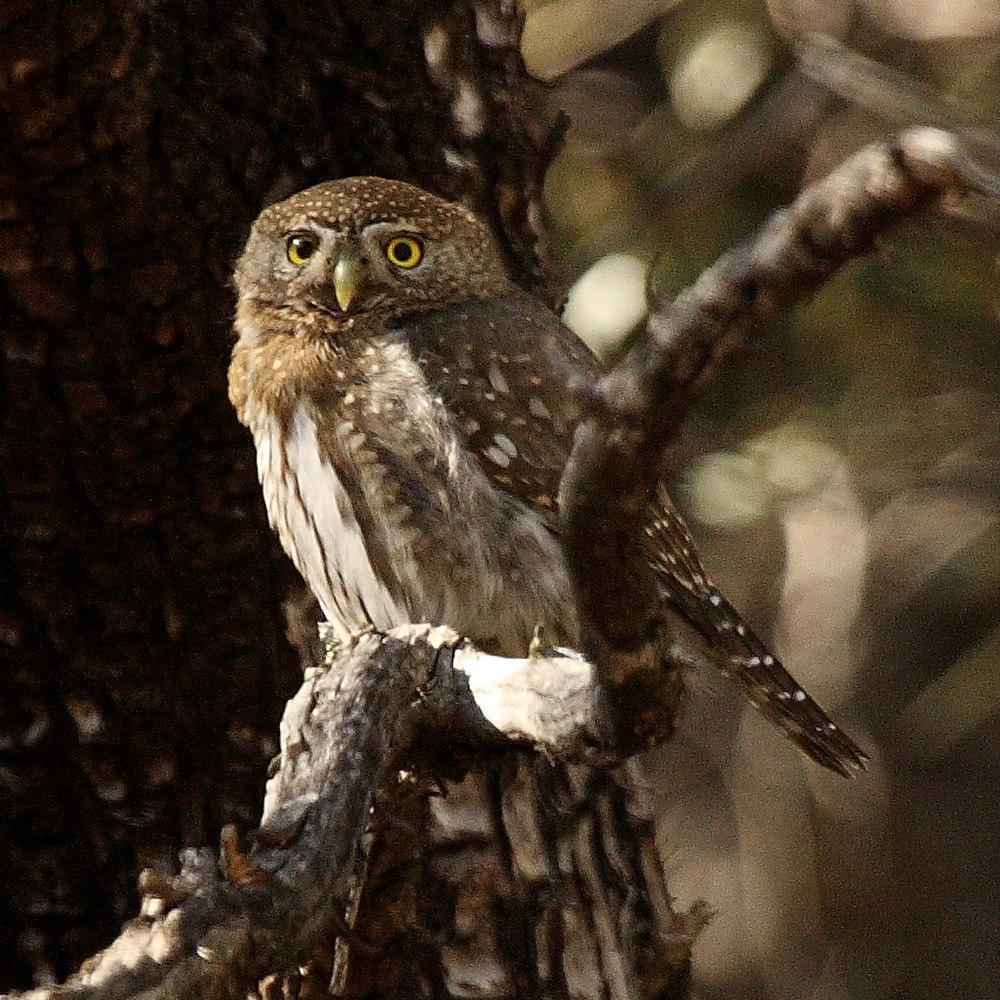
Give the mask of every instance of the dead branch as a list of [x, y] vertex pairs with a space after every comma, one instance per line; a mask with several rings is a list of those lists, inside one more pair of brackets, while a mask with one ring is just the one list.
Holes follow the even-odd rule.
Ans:
[[[281, 721], [281, 755], [267, 791], [261, 825], [246, 853], [232, 831], [225, 832], [220, 860], [207, 851], [186, 851], [181, 876], [143, 875], [144, 917], [130, 924], [113, 944], [89, 961], [66, 985], [24, 994], [32, 998], [241, 997], [269, 973], [293, 968], [310, 954], [330, 913], [343, 914], [346, 934], [362, 874], [365, 835], [375, 794], [404, 740], [427, 729], [477, 746], [516, 739], [564, 757], [610, 757], [670, 732], [680, 688], [679, 671], [663, 672], [673, 654], [655, 619], [652, 583], [644, 569], [643, 544], [647, 503], [659, 477], [661, 455], [691, 402], [748, 334], [809, 293], [851, 258], [865, 252], [890, 225], [951, 193], [961, 194], [979, 185], [951, 136], [925, 128], [863, 150], [772, 218], [758, 234], [710, 268], [691, 289], [650, 316], [648, 338], [592, 390], [593, 412], [582, 426], [562, 486], [568, 548], [590, 662], [573, 653], [536, 649], [523, 661], [486, 656], [459, 642], [446, 630], [410, 629], [388, 637], [371, 634], [336, 652], [327, 667], [311, 669]], [[607, 728], [612, 713], [618, 731]]]
[[560, 488], [568, 557], [580, 612], [586, 654], [599, 666], [610, 700], [616, 707], [622, 746], [641, 745], [664, 733], [664, 677], [656, 651], [660, 637], [653, 580], [644, 557], [644, 532], [650, 500], [662, 473], [662, 457], [687, 411], [723, 365], [752, 334], [810, 294], [850, 259], [866, 254], [893, 224], [947, 197], [976, 191], [995, 195], [995, 182], [972, 167], [953, 134], [928, 128], [906, 130], [893, 140], [869, 145], [819, 181], [806, 188], [791, 206], [777, 212], [758, 232], [706, 270], [695, 284], [671, 303], [655, 302], [647, 324], [647, 336], [595, 386], [588, 387], [591, 415], [581, 426]]
[[363, 637], [339, 659], [335, 670], [314, 670], [285, 709], [280, 766], [269, 785], [264, 821], [256, 849], [244, 855], [231, 832], [225, 833], [219, 866], [201, 852], [188, 854], [182, 874], [175, 880], [146, 874], [140, 885], [145, 894], [144, 911], [155, 916], [131, 922], [113, 944], [86, 963], [65, 986], [31, 992], [31, 998], [72, 996], [115, 1000], [140, 994], [150, 997], [242, 997], [266, 974], [294, 966], [307, 957], [329, 912], [345, 913], [375, 789], [391, 758], [399, 722], [434, 657], [417, 657], [404, 642], [384, 642], [374, 635]]
[[119, 938], [91, 960], [65, 985], [24, 994], [31, 999], [73, 997], [109, 1000], [142, 995], [161, 998], [240, 997], [270, 973], [296, 968], [316, 946], [330, 913], [340, 914], [344, 924], [362, 878], [365, 834], [375, 795], [407, 732], [425, 732], [432, 719], [434, 731], [475, 747], [514, 739], [567, 758], [585, 756], [602, 742], [602, 710], [593, 666], [569, 651], [535, 649], [527, 659], [510, 659], [482, 654], [447, 630], [416, 626], [385, 636], [364, 634], [350, 648], [328, 646], [327, 666], [308, 669], [303, 685], [287, 705], [280, 727], [281, 748], [275, 771], [267, 786], [261, 823], [245, 853], [233, 828], [226, 829], [218, 859], [209, 851], [185, 851], [182, 872], [176, 879], [145, 871], [140, 880], [144, 916], [126, 926]]

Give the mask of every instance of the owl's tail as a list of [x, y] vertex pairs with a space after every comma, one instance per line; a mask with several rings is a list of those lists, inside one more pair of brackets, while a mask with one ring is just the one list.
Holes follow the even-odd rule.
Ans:
[[720, 659], [720, 667], [761, 714], [779, 728], [811, 759], [846, 778], [865, 768], [868, 756], [852, 739], [840, 730], [771, 653], [736, 611], [713, 586], [705, 596], [695, 593], [676, 581], [668, 572], [653, 565], [666, 597], [685, 619], [714, 646], [721, 646], [728, 654], [728, 664]]

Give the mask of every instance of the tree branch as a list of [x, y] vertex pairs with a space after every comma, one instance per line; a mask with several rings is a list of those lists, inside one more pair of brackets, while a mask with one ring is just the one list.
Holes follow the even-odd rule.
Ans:
[[35, 999], [68, 996], [113, 1000], [130, 996], [240, 998], [266, 975], [294, 967], [309, 955], [331, 913], [343, 914], [348, 936], [350, 903], [363, 879], [364, 837], [377, 789], [393, 768], [394, 755], [407, 740], [428, 738], [427, 729], [478, 747], [515, 740], [566, 758], [612, 759], [642, 743], [669, 733], [680, 692], [678, 662], [655, 617], [653, 591], [644, 556], [645, 518], [663, 452], [689, 405], [750, 332], [809, 293], [853, 256], [866, 252], [889, 225], [950, 194], [983, 187], [949, 135], [919, 129], [862, 151], [773, 217], [757, 235], [714, 265], [672, 305], [658, 307], [649, 319], [649, 338], [592, 389], [592, 413], [582, 426], [562, 486], [568, 551], [590, 662], [573, 653], [536, 648], [522, 661], [481, 655], [445, 629], [409, 628], [389, 636], [364, 635], [348, 648], [329, 650], [327, 667], [309, 669], [303, 686], [285, 708], [277, 770], [268, 785], [261, 825], [247, 854], [227, 829], [218, 865], [209, 851], [185, 851], [183, 872], [177, 878], [143, 874], [144, 914], [64, 986], [25, 994]]
[[111, 1000], [138, 995], [167, 998], [241, 997], [268, 973], [292, 967], [308, 955], [331, 911], [344, 913], [357, 869], [361, 840], [379, 779], [390, 762], [400, 720], [418, 685], [425, 679], [429, 657], [414, 656], [406, 645], [365, 635], [336, 662], [337, 669], [311, 671], [296, 696], [288, 703], [282, 722], [280, 767], [269, 784], [259, 846], [248, 854], [241, 853], [231, 832], [225, 833], [220, 866], [202, 852], [187, 852], [185, 868], [176, 880], [147, 874], [142, 881], [145, 912], [157, 915], [130, 923], [112, 945], [86, 963], [64, 988], [34, 991], [29, 997], [79, 996]]
[[621, 744], [639, 746], [663, 733], [663, 672], [656, 646], [662, 646], [653, 578], [645, 558], [645, 530], [651, 498], [662, 473], [662, 458], [690, 406], [749, 336], [813, 292], [849, 260], [868, 252], [889, 227], [948, 196], [976, 191], [995, 196], [996, 182], [973, 168], [952, 134], [927, 128], [905, 130], [895, 140], [869, 145], [821, 180], [807, 187], [791, 206], [776, 212], [760, 231], [708, 268], [694, 285], [670, 303], [656, 302], [647, 324], [647, 334], [617, 366], [587, 389], [590, 415], [581, 426], [561, 484], [562, 511], [568, 557], [580, 611], [585, 652], [598, 666], [618, 719]]

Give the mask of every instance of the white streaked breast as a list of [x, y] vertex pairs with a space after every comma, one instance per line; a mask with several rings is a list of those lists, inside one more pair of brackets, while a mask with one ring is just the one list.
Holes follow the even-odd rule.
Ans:
[[408, 619], [374, 571], [348, 494], [332, 465], [320, 451], [315, 422], [305, 405], [300, 403], [294, 412], [285, 441], [279, 440], [277, 420], [269, 413], [258, 413], [252, 423], [257, 452], [258, 472], [271, 525], [277, 533], [284, 548], [316, 596], [328, 620], [346, 637], [368, 623], [382, 630], [405, 623]]

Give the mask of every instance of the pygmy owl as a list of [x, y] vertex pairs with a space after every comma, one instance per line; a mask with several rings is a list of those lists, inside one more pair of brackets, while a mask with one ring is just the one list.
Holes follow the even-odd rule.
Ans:
[[[410, 622], [447, 624], [482, 648], [507, 655], [525, 655], [536, 627], [569, 646], [578, 640], [574, 603], [559, 537], [558, 488], [573, 436], [574, 401], [567, 387], [569, 376], [594, 377], [601, 373], [597, 359], [548, 306], [511, 282], [490, 229], [468, 209], [401, 182], [365, 177], [320, 184], [266, 209], [257, 219], [236, 270], [238, 339], [230, 368], [230, 398], [256, 444], [258, 470], [270, 522], [331, 623], [345, 637], [369, 625], [381, 630]], [[671, 626], [702, 660], [707, 655], [754, 703], [813, 759], [841, 773], [862, 764], [865, 756], [797, 684], [710, 582], [685, 525], [663, 489], [649, 510], [649, 556]]]

